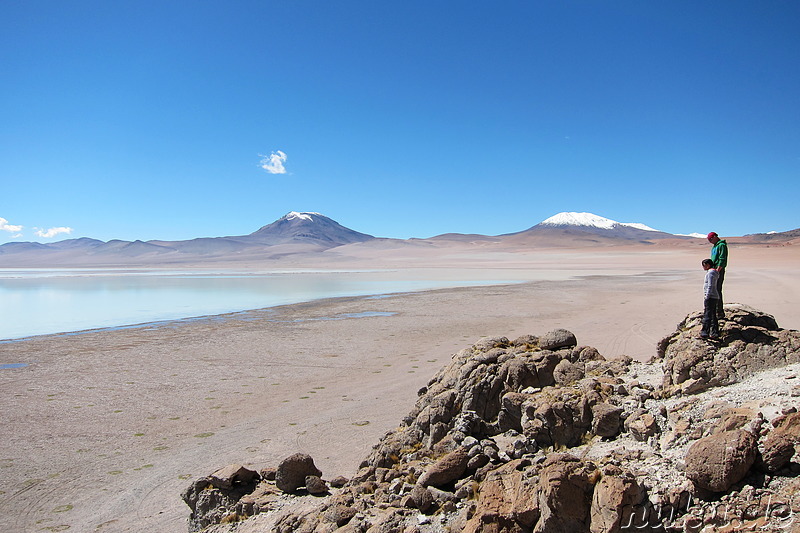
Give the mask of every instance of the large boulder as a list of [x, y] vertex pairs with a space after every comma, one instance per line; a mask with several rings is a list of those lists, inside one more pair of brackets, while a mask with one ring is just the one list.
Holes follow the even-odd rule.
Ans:
[[592, 432], [602, 437], [613, 437], [620, 432], [622, 408], [605, 402], [596, 403], [592, 408]]
[[575, 347], [577, 344], [576, 336], [570, 331], [563, 329], [556, 329], [542, 336], [539, 340], [539, 347], [544, 350], [557, 350], [563, 348]]
[[632, 522], [632, 515], [645, 497], [644, 489], [639, 486], [634, 475], [614, 465], [609, 465], [602, 469], [602, 479], [595, 485], [591, 507], [591, 522], [590, 529], [591, 533], [619, 533], [630, 526]]
[[480, 533], [486, 531], [529, 531], [540, 518], [538, 491], [535, 477], [527, 475], [531, 470], [529, 461], [517, 459], [510, 462], [492, 471], [482, 483], [474, 514], [463, 529], [463, 533]]
[[418, 483], [423, 487], [432, 486], [439, 487], [447, 485], [461, 478], [465, 471], [470, 458], [467, 449], [463, 447], [460, 447], [455, 450], [447, 454], [427, 468], [423, 474], [419, 478]]
[[565, 454], [554, 454], [548, 457], [540, 474], [538, 484], [540, 517], [532, 532], [543, 533], [560, 531], [569, 532], [581, 532], [589, 529], [594, 482], [596, 478], [596, 469], [594, 465]]
[[258, 480], [260, 476], [258, 472], [255, 471], [238, 464], [231, 464], [216, 471], [209, 476], [211, 484], [219, 489], [229, 490], [233, 489], [235, 485], [244, 484], [250, 484], [254, 481]]
[[315, 466], [313, 459], [309, 455], [301, 453], [296, 453], [286, 458], [278, 465], [275, 480], [277, 487], [284, 492], [291, 493], [302, 487], [306, 487], [306, 478], [309, 476], [321, 476], [322, 472]]
[[796, 412], [779, 418], [773, 422], [774, 428], [767, 436], [764, 440], [762, 451], [762, 461], [768, 472], [774, 472], [782, 468], [788, 464], [795, 454], [795, 447], [800, 441], [800, 413]]
[[734, 484], [742, 480], [753, 465], [758, 453], [757, 438], [751, 433], [742, 429], [714, 434], [697, 440], [688, 450], [685, 459], [685, 475], [694, 482], [697, 487], [712, 492], [720, 492], [727, 491]]

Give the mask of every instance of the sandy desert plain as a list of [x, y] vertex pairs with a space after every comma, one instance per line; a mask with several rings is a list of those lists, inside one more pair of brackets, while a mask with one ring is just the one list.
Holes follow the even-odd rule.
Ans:
[[[540, 335], [558, 327], [574, 331], [581, 345], [595, 346], [607, 359], [625, 355], [644, 361], [655, 355], [655, 346], [688, 313], [702, 308], [702, 260], [710, 249], [704, 240], [689, 243], [527, 250], [469, 246], [421, 250], [413, 247], [339, 256], [328, 255], [318, 261], [280, 263], [282, 268], [336, 268], [405, 269], [411, 278], [427, 269], [472, 269], [484, 279], [496, 279], [499, 271], [514, 269], [539, 272], [539, 281], [370, 297], [332, 299], [180, 322], [167, 322], [135, 328], [35, 337], [23, 341], [0, 343], [0, 364], [27, 363], [25, 367], [0, 369], [0, 399], [3, 411], [0, 437], [0, 531], [140, 532], [185, 533], [189, 510], [179, 496], [190, 481], [233, 462], [260, 468], [273, 465], [294, 452], [310, 453], [326, 479], [354, 474], [373, 444], [411, 410], [418, 390], [458, 351], [485, 336]], [[725, 301], [744, 303], [774, 315], [781, 327], [800, 330], [800, 246], [771, 246], [733, 243], [725, 287]]]

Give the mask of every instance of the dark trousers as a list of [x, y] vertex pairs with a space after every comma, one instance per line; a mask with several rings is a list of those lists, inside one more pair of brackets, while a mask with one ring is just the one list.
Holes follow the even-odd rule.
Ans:
[[713, 298], [704, 299], [704, 312], [702, 324], [701, 335], [703, 337], [717, 337], [719, 334], [719, 327], [717, 315], [719, 304], [721, 300]]
[[718, 318], [724, 318], [723, 301], [723, 285], [725, 274], [725, 270], [724, 268], [718, 271], [718, 275], [717, 288], [719, 296], [716, 313]]

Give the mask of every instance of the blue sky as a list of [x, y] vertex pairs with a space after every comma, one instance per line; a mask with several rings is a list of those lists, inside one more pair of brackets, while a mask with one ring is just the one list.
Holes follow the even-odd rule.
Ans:
[[560, 211], [587, 211], [622, 222], [639, 222], [674, 233], [718, 231], [722, 236], [800, 228], [800, 2], [792, 1], [546, 1], [170, 1], [79, 1], [4, 0], [0, 5], [0, 242], [22, 240], [51, 241], [77, 237], [173, 240], [249, 233], [291, 211], [318, 211], [353, 229], [383, 237], [426, 237], [447, 232], [498, 234], [521, 231]]

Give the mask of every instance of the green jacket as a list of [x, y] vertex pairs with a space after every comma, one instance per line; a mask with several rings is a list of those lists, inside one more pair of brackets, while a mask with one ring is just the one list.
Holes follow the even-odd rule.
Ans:
[[715, 268], [726, 268], [728, 259], [728, 251], [727, 242], [721, 239], [712, 247], [710, 260], [711, 259]]

